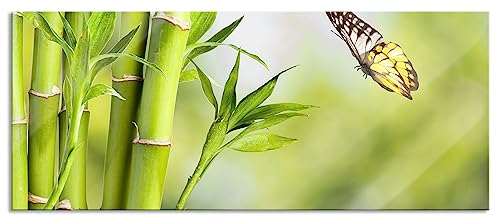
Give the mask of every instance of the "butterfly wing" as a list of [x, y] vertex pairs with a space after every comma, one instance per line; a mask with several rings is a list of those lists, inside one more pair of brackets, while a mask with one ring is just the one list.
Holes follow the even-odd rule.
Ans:
[[374, 46], [384, 41], [382, 35], [368, 24], [351, 12], [325, 12], [336, 30], [339, 34], [338, 36], [347, 44], [353, 55], [358, 61], [360, 64], [364, 62], [364, 54], [371, 50]]
[[375, 46], [367, 55], [367, 61], [370, 65], [369, 67], [370, 75], [381, 87], [389, 91], [397, 93], [406, 97], [411, 100], [410, 91], [414, 91], [418, 89], [419, 85], [418, 81], [418, 77], [411, 63], [399, 45], [390, 42], [388, 43], [381, 43]]
[[418, 89], [419, 85], [417, 75], [411, 63], [402, 50], [400, 46], [394, 43], [384, 43], [382, 35], [375, 29], [351, 12], [325, 12], [338, 33], [337, 35], [347, 44], [352, 54], [358, 61], [364, 72], [372, 77], [374, 81], [387, 91], [394, 92], [406, 97], [411, 100], [410, 91], [414, 91]]

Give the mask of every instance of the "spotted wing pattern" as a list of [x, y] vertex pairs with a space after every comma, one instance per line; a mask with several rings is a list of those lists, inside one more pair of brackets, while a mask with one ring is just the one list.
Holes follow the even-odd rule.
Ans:
[[350, 12], [326, 12], [326, 13], [334, 27], [340, 35], [339, 35], [346, 43], [350, 49], [353, 56], [357, 58], [359, 63], [362, 63], [364, 58], [363, 54], [369, 51], [376, 45], [383, 42], [383, 38], [381, 34], [367, 23], [357, 17], [354, 13]]

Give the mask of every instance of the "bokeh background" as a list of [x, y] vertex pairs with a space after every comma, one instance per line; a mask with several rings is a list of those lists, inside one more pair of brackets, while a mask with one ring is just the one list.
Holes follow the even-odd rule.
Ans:
[[[262, 153], [243, 153], [225, 149], [215, 161], [191, 195], [188, 205], [189, 209], [488, 209], [488, 53], [488, 13], [356, 13], [363, 19], [381, 32], [386, 40], [400, 44], [418, 72], [420, 89], [412, 94], [414, 100], [410, 101], [396, 94], [385, 91], [369, 78], [362, 78], [362, 72], [353, 69], [357, 64], [344, 43], [330, 31], [333, 27], [323, 12], [296, 13], [270, 12], [263, 13], [221, 12], [218, 16], [213, 27], [203, 39], [207, 38], [239, 17], [245, 15], [244, 20], [226, 42], [238, 45], [264, 59], [272, 69], [271, 74], [252, 60], [243, 55], [238, 86], [239, 99], [254, 90], [281, 70], [296, 64], [300, 66], [281, 77], [274, 93], [267, 102], [293, 102], [317, 105], [321, 108], [308, 110], [309, 117], [292, 119], [271, 129], [275, 133], [299, 139], [297, 143], [281, 149]], [[180, 85], [177, 99], [173, 141], [166, 180], [162, 209], [173, 209], [188, 178], [196, 166], [207, 131], [213, 116], [213, 109], [203, 95], [199, 82], [194, 81]], [[102, 200], [103, 172], [109, 120], [110, 98], [102, 96], [90, 102], [91, 117], [89, 137], [87, 179], [88, 209], [99, 209]], [[234, 62], [236, 51], [222, 47], [196, 59], [198, 64], [222, 86]], [[31, 66], [32, 41], [25, 40], [25, 89], [29, 90], [29, 77]], [[111, 83], [109, 67], [99, 75], [98, 82]], [[30, 24], [25, 24], [25, 39], [29, 39], [33, 32]], [[217, 87], [215, 96], [220, 97], [223, 88]]]

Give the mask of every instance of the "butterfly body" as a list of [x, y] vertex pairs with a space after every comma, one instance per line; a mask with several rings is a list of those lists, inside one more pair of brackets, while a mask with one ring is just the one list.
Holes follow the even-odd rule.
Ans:
[[351, 12], [326, 12], [327, 15], [338, 33], [333, 32], [342, 39], [348, 46], [353, 56], [355, 57], [359, 64], [356, 68], [363, 71], [365, 79], [368, 75], [384, 89], [388, 91], [397, 93], [411, 100], [410, 91], [414, 91], [418, 89], [419, 85], [417, 75], [411, 63], [404, 53], [402, 49], [398, 44], [391, 42], [384, 42], [382, 35], [368, 24]]

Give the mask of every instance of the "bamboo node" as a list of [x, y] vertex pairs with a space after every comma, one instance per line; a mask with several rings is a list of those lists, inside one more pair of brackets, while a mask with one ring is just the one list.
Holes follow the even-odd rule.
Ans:
[[140, 138], [138, 126], [135, 122], [132, 122], [134, 126], [136, 129], [136, 136], [134, 140], [131, 142], [134, 144], [140, 144], [148, 146], [152, 146], [167, 147], [171, 147], [171, 143], [170, 139], [166, 141], [151, 140]]
[[114, 78], [116, 77], [112, 76], [112, 81], [115, 82], [119, 82], [136, 81], [141, 81], [145, 80], [140, 76], [130, 75], [123, 75], [123, 78]]
[[26, 116], [26, 118], [18, 120], [14, 120], [12, 121], [12, 125], [26, 124], [28, 123], [28, 119]]
[[30, 192], [28, 194], [28, 202], [34, 204], [46, 204], [48, 200], [49, 199], [38, 196], [35, 195]]
[[65, 199], [61, 201], [55, 206], [56, 210], [73, 210], [73, 207], [72, 209], [70, 201], [69, 199]]
[[[65, 105], [63, 105], [58, 113], [59, 114], [60, 114], [66, 111], [67, 110]], [[84, 108], [83, 112], [89, 112], [91, 111], [87, 108]]]
[[61, 93], [60, 89], [56, 86], [54, 85], [51, 90], [51, 92], [47, 94], [47, 93], [38, 92], [32, 89], [30, 89], [28, 93], [35, 96], [40, 97], [47, 99], [51, 97], [59, 95]]
[[154, 19], [158, 18], [159, 19], [163, 19], [171, 23], [172, 24], [181, 28], [181, 30], [189, 30], [191, 25], [189, 22], [187, 23], [173, 16], [165, 14], [164, 12], [156, 12], [156, 13], [153, 18]]

